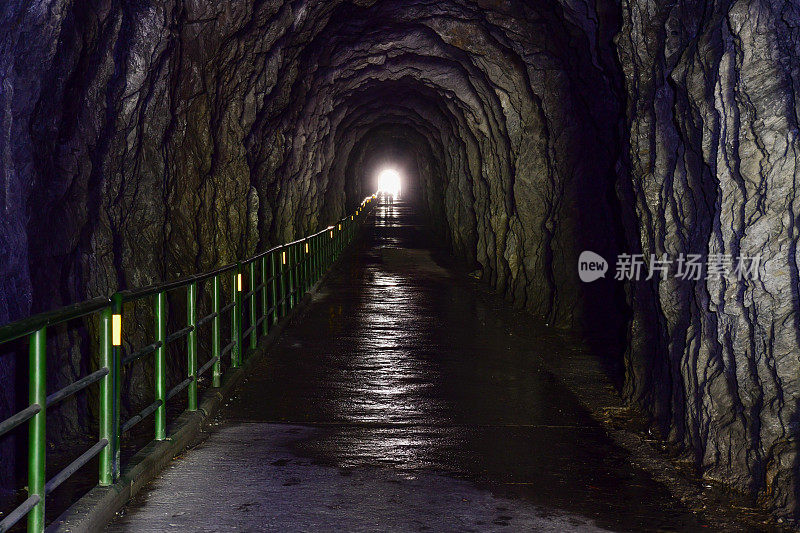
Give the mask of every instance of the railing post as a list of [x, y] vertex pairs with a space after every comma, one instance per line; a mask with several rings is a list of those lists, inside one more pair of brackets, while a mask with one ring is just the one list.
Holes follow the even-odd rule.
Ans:
[[304, 243], [301, 242], [296, 245], [295, 250], [296, 260], [297, 278], [296, 303], [299, 303], [304, 293], [305, 280], [304, 271]]
[[253, 351], [257, 348], [258, 334], [258, 328], [256, 327], [257, 319], [257, 291], [254, 289], [257, 285], [256, 280], [256, 265], [254, 260], [248, 264], [248, 275], [249, 279], [248, 288], [248, 292], [251, 293], [249, 299], [249, 316], [251, 332], [249, 337], [250, 343], [250, 347]]
[[232, 278], [232, 291], [234, 302], [234, 306], [232, 310], [231, 334], [234, 345], [231, 351], [231, 367], [236, 368], [240, 366], [241, 359], [242, 337], [241, 332], [242, 310], [241, 293], [242, 287], [241, 264], [238, 262]]
[[288, 283], [288, 309], [291, 310], [294, 306], [295, 290], [294, 292], [295, 284], [294, 255], [294, 245], [288, 246], [287, 255]]
[[317, 282], [318, 278], [317, 246], [319, 237], [315, 236], [310, 239], [310, 243], [311, 259], [310, 263], [311, 267], [311, 285]]
[[155, 412], [155, 440], [159, 441], [166, 439], [166, 352], [167, 306], [166, 293], [162, 291], [156, 294], [154, 310], [155, 314], [155, 341], [161, 343], [154, 353], [154, 383], [155, 401], [161, 402]]
[[[121, 382], [122, 378], [121, 369], [121, 362], [122, 358], [121, 349], [122, 321], [122, 295], [116, 293], [111, 297], [112, 323], [112, 365], [111, 369], [112, 397], [112, 439], [109, 444], [111, 449], [112, 461], [112, 468], [113, 480], [118, 479], [121, 473], [121, 426], [120, 422], [121, 398]], [[113, 321], [115, 316], [118, 321], [119, 333], [119, 339], [113, 339]]]
[[303, 248], [303, 254], [304, 262], [303, 260], [304, 282], [304, 293], [308, 292], [310, 288], [312, 275], [311, 274], [311, 253], [310, 245], [311, 239], [307, 238], [304, 243]]
[[99, 367], [108, 369], [108, 374], [99, 381], [99, 401], [98, 412], [99, 440], [107, 439], [108, 443], [99, 453], [99, 485], [106, 486], [111, 485], [114, 479], [113, 466], [113, 408], [114, 404], [113, 393], [114, 372], [112, 334], [112, 309], [110, 306], [102, 311], [100, 319], [100, 339], [99, 346], [100, 350]]
[[309, 291], [311, 278], [310, 269], [310, 261], [311, 257], [310, 252], [310, 239], [306, 239], [301, 250], [303, 257], [304, 294]]
[[302, 264], [301, 243], [297, 243], [293, 246], [294, 258], [295, 285], [294, 290], [294, 305], [297, 305], [302, 295], [302, 287], [303, 283], [302, 276]]
[[317, 282], [322, 278], [323, 254], [325, 250], [325, 234], [321, 234], [317, 239], [317, 249], [316, 253], [317, 259]]
[[46, 337], [45, 327], [36, 331], [29, 336], [29, 405], [38, 404], [41, 410], [29, 420], [28, 463], [28, 496], [39, 495], [39, 501], [28, 513], [28, 533], [44, 531], [45, 519], [45, 491], [46, 475], [45, 471], [46, 455]]
[[329, 239], [327, 239], [325, 265], [325, 270], [329, 269], [333, 261], [333, 248], [335, 240], [333, 226], [329, 231]]
[[320, 243], [320, 247], [319, 251], [320, 257], [320, 278], [324, 272], [327, 271], [327, 255], [328, 247], [330, 240], [329, 231], [326, 231], [322, 236]]
[[192, 411], [197, 410], [197, 338], [197, 282], [192, 282], [187, 288], [187, 326], [194, 328], [187, 334], [187, 377], [192, 379], [188, 386], [188, 397], [187, 410]]
[[294, 246], [296, 278], [295, 299], [295, 305], [297, 305], [302, 297], [303, 293], [304, 280], [303, 275], [303, 245], [301, 241]]
[[221, 318], [220, 314], [222, 293], [220, 275], [218, 274], [213, 278], [212, 295], [212, 312], [215, 316], [212, 320], [212, 358], [217, 358], [212, 368], [212, 386], [218, 389], [221, 385], [221, 362], [220, 358], [221, 350]]
[[311, 270], [311, 285], [313, 285], [318, 279], [317, 249], [317, 247], [319, 236], [315, 236], [310, 239], [310, 246], [311, 258], [310, 262]]
[[318, 236], [316, 240], [315, 247], [316, 277], [316, 282], [320, 279], [324, 270], [324, 252], [327, 233], [323, 233]]
[[306, 280], [305, 271], [305, 242], [302, 241], [296, 245], [297, 267], [297, 277], [298, 281], [297, 286], [297, 295], [296, 302], [299, 303], [305, 293]]
[[280, 298], [278, 293], [279, 281], [279, 266], [278, 262], [279, 256], [279, 251], [275, 250], [269, 254], [270, 258], [271, 287], [272, 301], [272, 320], [273, 324], [277, 324], [279, 317], [279, 312], [278, 303]]
[[304, 257], [305, 259], [304, 251], [305, 243], [302, 241], [296, 245], [296, 252], [295, 250], [297, 261], [297, 292], [296, 303], [299, 303], [303, 296], [305, 291], [305, 273], [304, 269], [305, 265]]
[[288, 304], [287, 277], [287, 253], [285, 245], [280, 251], [278, 264], [279, 270], [280, 302], [281, 300], [279, 318], [286, 316]]
[[269, 317], [268, 294], [268, 281], [267, 256], [265, 255], [260, 259], [261, 282], [262, 286], [261, 291], [262, 323], [262, 336], [266, 336], [269, 331]]
[[299, 302], [302, 290], [302, 272], [301, 267], [302, 261], [302, 257], [300, 253], [301, 249], [301, 243], [297, 243], [293, 246], [294, 268], [294, 275], [295, 279], [294, 288], [294, 305], [296, 306]]
[[293, 268], [293, 276], [294, 280], [293, 289], [293, 308], [298, 304], [301, 291], [302, 284], [300, 267], [301, 257], [299, 253], [301, 244], [297, 243], [292, 246]]
[[303, 269], [304, 265], [303, 257], [303, 242], [296, 244], [295, 248], [296, 268], [297, 273], [296, 274], [297, 281], [296, 286], [296, 296], [295, 303], [298, 304], [303, 295], [303, 290], [305, 282]]

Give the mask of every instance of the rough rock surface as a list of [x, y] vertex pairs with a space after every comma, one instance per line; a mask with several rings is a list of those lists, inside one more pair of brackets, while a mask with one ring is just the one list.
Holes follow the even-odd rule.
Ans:
[[800, 10], [795, 2], [761, 1], [676, 2], [628, 1], [623, 3], [624, 25], [616, 38], [628, 94], [626, 115], [631, 167], [630, 193], [638, 222], [635, 234], [645, 254], [701, 253], [761, 257], [760, 280], [717, 279], [694, 281], [669, 280], [630, 287], [633, 315], [627, 364], [626, 394], [649, 408], [674, 442], [686, 444], [706, 475], [760, 495], [768, 504], [790, 513], [797, 508], [798, 429], [800, 388], [797, 245], [798, 111], [797, 102], [800, 71]]
[[[757, 495], [784, 514], [793, 512], [797, 503], [798, 293], [795, 177], [797, 172], [798, 7], [782, 1], [523, 0], [170, 0], [124, 1], [10, 0], [0, 10], [0, 324], [64, 304], [209, 269], [329, 224], [375, 188], [374, 171], [387, 161], [403, 169], [429, 217], [456, 254], [512, 300], [556, 326], [602, 330], [626, 345], [624, 393], [653, 414], [671, 441], [691, 451], [704, 473]], [[764, 255], [761, 282], [579, 282], [575, 266], [584, 248], [611, 259], [618, 253]], [[86, 331], [72, 329], [53, 336], [51, 387], [61, 385], [88, 370]], [[67, 435], [85, 425], [88, 409], [77, 400], [55, 412]], [[11, 384], [22, 373], [15, 352], [0, 354], [0, 381]], [[148, 337], [148, 309], [132, 309], [137, 343]], [[9, 412], [21, 391], [9, 386], [0, 391], [0, 415]], [[12, 464], [2, 462], [0, 473], [7, 480]]]

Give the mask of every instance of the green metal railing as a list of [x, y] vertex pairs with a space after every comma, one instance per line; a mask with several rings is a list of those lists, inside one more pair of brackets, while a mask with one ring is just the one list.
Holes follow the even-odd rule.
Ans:
[[[152, 415], [154, 419], [154, 439], [159, 442], [167, 437], [167, 402], [185, 390], [187, 394], [187, 411], [198, 409], [198, 379], [210, 370], [212, 387], [221, 387], [224, 357], [229, 356], [229, 368], [236, 369], [243, 363], [247, 348], [255, 351], [260, 336], [266, 336], [337, 259], [342, 251], [354, 238], [376, 195], [365, 199], [355, 213], [312, 235], [271, 249], [247, 259], [210, 272], [155, 286], [119, 292], [108, 298], [100, 298], [41, 314], [0, 327], [0, 345], [27, 337], [29, 349], [29, 382], [28, 407], [0, 422], [0, 437], [28, 422], [28, 497], [0, 522], [0, 533], [5, 532], [27, 515], [29, 533], [45, 530], [45, 497], [97, 455], [99, 464], [98, 483], [102, 486], [112, 485], [121, 475], [121, 440], [132, 428]], [[52, 478], [46, 479], [46, 410], [94, 384], [98, 384], [98, 441]], [[99, 369], [49, 395], [46, 391], [46, 343], [48, 329], [80, 318], [95, 325]], [[122, 370], [147, 357], [152, 357], [154, 397], [152, 402], [126, 421], [120, 421]], [[123, 349], [123, 320], [125, 306], [140, 304], [152, 298], [154, 341], [135, 351]], [[167, 389], [167, 346], [182, 339], [185, 343], [187, 378]], [[186, 312], [185, 327], [168, 334], [168, 295], [185, 290]], [[210, 325], [210, 352], [204, 364], [198, 369], [198, 331]], [[210, 300], [210, 314], [198, 319], [198, 289], [206, 285]], [[228, 313], [230, 321], [229, 335], [224, 347], [222, 319]], [[226, 276], [231, 284], [226, 304], [224, 292]]]

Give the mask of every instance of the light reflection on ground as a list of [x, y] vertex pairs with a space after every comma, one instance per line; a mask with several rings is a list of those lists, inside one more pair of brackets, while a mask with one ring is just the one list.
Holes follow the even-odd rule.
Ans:
[[[293, 518], [285, 523], [316, 529], [386, 530], [401, 524], [437, 530], [487, 529], [592, 530], [594, 525], [625, 530], [691, 529], [698, 527], [694, 517], [660, 485], [631, 464], [625, 451], [617, 448], [567, 388], [538, 362], [537, 352], [551, 356], [569, 348], [538, 337], [535, 328], [514, 336], [496, 308], [458, 282], [459, 278], [434, 260], [439, 253], [407, 202], [381, 202], [372, 217], [373, 227], [359, 246], [342, 258], [302, 322], [288, 329], [236, 395], [226, 411], [220, 436], [207, 458], [232, 455], [249, 466], [251, 455], [259, 458], [245, 472], [260, 472], [252, 483], [255, 494], [244, 490], [240, 497], [254, 500], [252, 509], [270, 507], [273, 492], [297, 499], [283, 511]], [[226, 469], [216, 470], [198, 460], [198, 466], [180, 467], [183, 478], [192, 479], [192, 467], [224, 478]], [[317, 501], [330, 501], [331, 510], [315, 515]], [[380, 506], [386, 497], [392, 499], [390, 508]]]

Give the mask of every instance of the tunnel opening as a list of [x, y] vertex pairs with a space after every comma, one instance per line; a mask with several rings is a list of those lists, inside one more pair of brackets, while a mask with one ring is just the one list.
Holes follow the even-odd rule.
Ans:
[[[382, 182], [382, 175], [386, 170], [396, 173], [403, 197], [417, 205], [421, 200], [421, 174], [430, 163], [424, 159], [426, 155], [420, 151], [422, 147], [413, 141], [422, 142], [419, 138], [413, 140], [413, 133], [404, 130], [401, 125], [386, 124], [369, 129], [349, 153], [345, 174], [352, 177], [352, 187], [355, 191], [352, 196], [358, 198], [379, 191], [385, 192], [386, 184]], [[411, 141], [408, 135], [412, 135]]]

